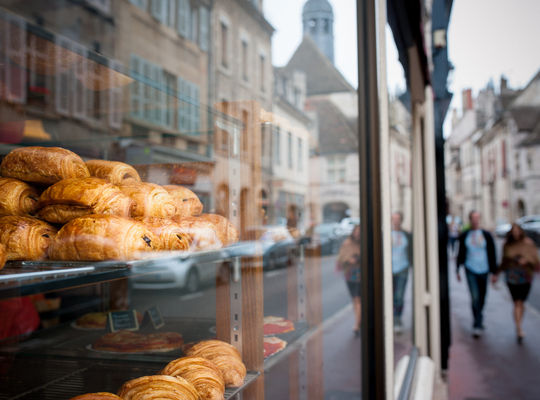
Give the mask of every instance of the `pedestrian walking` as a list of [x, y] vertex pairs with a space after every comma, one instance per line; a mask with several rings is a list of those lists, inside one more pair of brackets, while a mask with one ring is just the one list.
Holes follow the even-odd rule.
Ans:
[[356, 336], [359, 336], [360, 332], [361, 316], [361, 299], [360, 270], [360, 226], [356, 225], [351, 234], [343, 243], [338, 253], [336, 268], [339, 271], [344, 275], [350, 294], [352, 298], [355, 315], [355, 324], [353, 327], [353, 331]]
[[461, 265], [465, 265], [465, 272], [471, 296], [473, 317], [473, 336], [477, 338], [480, 337], [484, 329], [483, 320], [483, 311], [487, 289], [488, 273], [496, 273], [497, 269], [494, 240], [491, 234], [487, 231], [480, 228], [481, 214], [477, 211], [473, 211], [469, 214], [470, 228], [461, 234], [459, 238], [459, 249], [456, 272], [458, 281], [462, 281], [459, 272]]
[[402, 225], [403, 216], [400, 212], [396, 212], [391, 216], [392, 224], [392, 262], [393, 284], [393, 305], [394, 327], [394, 332], [399, 333], [403, 331], [402, 315], [404, 306], [404, 295], [409, 273], [409, 268], [412, 264], [412, 238], [410, 233], [403, 230]]
[[524, 304], [528, 296], [534, 276], [534, 272], [539, 270], [540, 264], [537, 247], [533, 241], [525, 235], [522, 229], [518, 224], [514, 223], [511, 228], [506, 237], [506, 241], [503, 248], [503, 256], [501, 264], [492, 278], [492, 283], [495, 284], [498, 279], [499, 273], [504, 271], [506, 275], [506, 282], [514, 303], [514, 310], [513, 310], [517, 339], [520, 344], [525, 335], [522, 328], [522, 323], [524, 312]]

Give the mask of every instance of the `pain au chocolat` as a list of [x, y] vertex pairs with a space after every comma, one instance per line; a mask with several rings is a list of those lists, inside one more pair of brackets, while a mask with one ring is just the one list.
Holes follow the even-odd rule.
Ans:
[[176, 207], [173, 198], [169, 195], [167, 191], [157, 184], [138, 182], [131, 180], [128, 182], [123, 182], [117, 186], [128, 196], [135, 201], [136, 205], [131, 214], [132, 217], [154, 217], [171, 218], [175, 213]]
[[216, 227], [210, 222], [204, 219], [196, 217], [184, 217], [174, 216], [173, 221], [177, 223], [191, 238], [193, 242], [193, 250], [197, 251], [217, 249], [222, 248], [225, 242], [223, 237]]
[[182, 377], [191, 383], [199, 393], [202, 400], [224, 400], [225, 384], [221, 373], [213, 362], [201, 357], [184, 357], [170, 362], [160, 374], [176, 377]]
[[162, 244], [158, 237], [140, 223], [133, 220], [112, 215], [88, 215], [72, 220], [61, 228], [51, 245], [49, 256], [51, 260], [66, 261], [87, 261], [120, 260], [125, 261], [143, 258], [150, 252], [161, 250]]
[[14, 216], [35, 217], [37, 210], [37, 203], [42, 192], [22, 181], [11, 178], [0, 178], [0, 216]]
[[7, 260], [7, 256], [6, 251], [4, 246], [0, 242], [0, 270], [3, 269], [4, 266]]
[[66, 149], [55, 147], [36, 147], [25, 147], [12, 150], [5, 158], [0, 167], [2, 177], [14, 178], [27, 182], [32, 182], [44, 185], [51, 185], [64, 179], [89, 177], [90, 174], [83, 160], [76, 154]]
[[63, 180], [53, 185], [44, 191], [40, 198], [38, 205], [39, 210], [38, 214], [40, 218], [52, 223], [64, 224], [76, 218], [86, 215], [93, 214], [116, 215], [122, 217], [129, 217], [135, 205], [134, 201], [127, 196], [119, 189], [114, 185], [103, 179], [92, 177], [86, 178], [76, 178]]
[[0, 218], [0, 243], [4, 246], [7, 260], [27, 260], [32, 261], [43, 260], [47, 258], [51, 243], [57, 233], [57, 229], [46, 222], [35, 219], [24, 217], [6, 216]]
[[160, 399], [183, 400], [200, 400], [200, 396], [194, 386], [186, 380], [180, 377], [173, 377], [165, 375], [154, 375], [141, 377], [127, 382], [120, 388], [117, 394], [124, 400], [156, 400]]
[[114, 399], [118, 400], [122, 400], [122, 398], [114, 394], [105, 392], [99, 392], [95, 393], [91, 393], [85, 394], [75, 397], [69, 400], [114, 400]]
[[225, 382], [226, 386], [241, 386], [243, 383], [247, 373], [245, 366], [242, 361], [240, 354], [236, 348], [228, 343], [217, 340], [207, 340], [198, 343], [186, 350], [186, 356], [201, 357], [205, 358], [213, 362], [222, 374]]
[[163, 245], [163, 250], [168, 251], [188, 251], [192, 244], [192, 240], [188, 233], [176, 223], [168, 219], [156, 217], [138, 217], [134, 219], [140, 222], [144, 225], [157, 236], [158, 236]]
[[204, 213], [197, 216], [214, 224], [223, 237], [225, 241], [224, 245], [228, 246], [238, 242], [239, 238], [239, 233], [238, 231], [227, 218], [216, 214], [208, 214]]
[[203, 205], [195, 193], [188, 189], [184, 187], [175, 185], [164, 185], [163, 187], [173, 198], [175, 202], [176, 208], [176, 215], [182, 217], [198, 215], [203, 211]]
[[122, 183], [126, 179], [132, 179], [139, 182], [141, 181], [139, 174], [132, 166], [121, 162], [102, 160], [91, 160], [86, 162], [86, 165], [91, 175], [97, 177], [109, 180], [111, 183], [116, 184]]

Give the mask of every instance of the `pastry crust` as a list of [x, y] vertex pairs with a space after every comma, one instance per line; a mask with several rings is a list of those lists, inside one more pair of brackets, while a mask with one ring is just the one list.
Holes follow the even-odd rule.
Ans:
[[174, 216], [173, 221], [177, 223], [191, 238], [193, 242], [193, 250], [196, 251], [218, 249], [223, 247], [225, 241], [223, 237], [216, 227], [210, 222], [202, 218], [196, 217], [184, 217]]
[[243, 385], [245, 378], [247, 374], [246, 368], [243, 362], [239, 360], [235, 357], [230, 355], [218, 355], [214, 357], [213, 356], [212, 361], [217, 367], [221, 371], [226, 387], [238, 387]]
[[216, 214], [208, 214], [204, 213], [197, 216], [214, 224], [223, 237], [225, 241], [225, 246], [228, 246], [238, 242], [239, 240], [239, 233], [238, 231], [227, 218]]
[[163, 187], [173, 198], [175, 202], [176, 208], [176, 215], [183, 217], [188, 216], [199, 215], [203, 210], [203, 206], [196, 194], [190, 190], [184, 187], [175, 185], [164, 185]]
[[86, 178], [78, 178], [66, 179], [59, 182], [46, 189], [41, 196], [38, 205], [39, 210], [38, 214], [40, 218], [52, 223], [64, 224], [76, 218], [86, 215], [93, 214], [116, 215], [122, 217], [129, 217], [132, 211], [135, 206], [135, 202], [114, 185], [103, 179], [92, 177]]
[[118, 396], [125, 400], [159, 400], [163, 399], [180, 400], [200, 400], [200, 396], [191, 383], [180, 377], [175, 378], [167, 375], [154, 375], [141, 377], [127, 382], [119, 389]]
[[96, 393], [91, 393], [85, 394], [75, 397], [69, 400], [114, 400], [112, 399], [122, 400], [121, 398], [114, 394], [105, 392], [100, 392]]
[[0, 178], [0, 216], [14, 216], [35, 217], [37, 210], [37, 203], [42, 192], [22, 181], [11, 178]]
[[228, 343], [218, 340], [205, 340], [207, 341], [202, 341], [194, 345], [186, 351], [186, 356], [191, 356], [202, 357], [211, 360], [219, 355], [229, 355], [235, 357], [241, 361], [241, 355], [235, 347]]
[[0, 242], [0, 270], [3, 269], [4, 266], [7, 260], [7, 256], [6, 251], [4, 246]]
[[33, 261], [44, 260], [48, 257], [48, 253], [51, 243], [58, 232], [56, 228], [46, 222], [26, 217], [7, 216], [0, 218], [0, 243], [4, 246], [7, 260], [29, 260]]
[[97, 350], [126, 353], [155, 352], [171, 351], [182, 346], [183, 342], [183, 338], [181, 334], [174, 332], [159, 332], [147, 335], [126, 330], [122, 330], [117, 332], [105, 334], [93, 343], [92, 348]]
[[199, 393], [202, 400], [224, 400], [225, 383], [221, 373], [214, 363], [202, 357], [184, 357], [170, 362], [160, 374], [176, 377], [182, 377], [191, 383]]
[[158, 237], [140, 223], [133, 220], [111, 215], [88, 215], [73, 220], [62, 227], [52, 244], [49, 253], [51, 260], [68, 261], [89, 261], [120, 260], [125, 261], [143, 258], [149, 252], [161, 250], [162, 244]]
[[122, 183], [123, 180], [130, 178], [140, 183], [141, 179], [137, 171], [131, 166], [121, 162], [101, 160], [90, 160], [85, 163], [91, 175], [99, 178], [108, 179], [111, 183], [116, 184]]
[[25, 147], [12, 150], [5, 158], [0, 168], [2, 176], [21, 180], [27, 182], [32, 182], [47, 185], [53, 184], [64, 179], [89, 177], [90, 174], [83, 160], [76, 154], [66, 149], [55, 147], [36, 147]]
[[178, 224], [168, 219], [156, 217], [138, 217], [134, 219], [143, 224], [159, 238], [163, 245], [163, 250], [170, 251], [188, 251], [192, 244], [191, 238], [185, 230], [181, 228]]
[[118, 184], [118, 187], [128, 196], [135, 201], [136, 205], [131, 215], [133, 217], [155, 217], [170, 218], [175, 214], [176, 208], [173, 198], [160, 186], [156, 184], [130, 181], [131, 182]]

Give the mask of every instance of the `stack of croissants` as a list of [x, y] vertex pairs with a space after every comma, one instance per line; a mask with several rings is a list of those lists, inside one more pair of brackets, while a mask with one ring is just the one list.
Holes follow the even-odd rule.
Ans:
[[156, 184], [141, 182], [140, 176], [132, 166], [119, 162], [99, 160], [84, 161], [76, 154], [63, 148], [28, 147], [14, 149], [5, 158], [0, 167], [0, 268], [9, 260], [37, 261], [42, 260], [75, 261], [132, 260], [153, 257], [160, 251], [196, 251], [216, 249], [233, 244], [239, 240], [238, 230], [225, 218], [215, 214], [202, 214], [203, 206], [198, 197], [190, 190], [182, 186], [170, 185], [161, 186]]
[[201, 341], [186, 351], [187, 356], [170, 362], [158, 375], [146, 376], [131, 380], [122, 385], [116, 394], [102, 392], [85, 394], [71, 399], [72, 400], [108, 400], [112, 399], [135, 400], [160, 399], [189, 400], [224, 400], [225, 387], [237, 387], [243, 384], [247, 373], [238, 350], [228, 343], [216, 340]]

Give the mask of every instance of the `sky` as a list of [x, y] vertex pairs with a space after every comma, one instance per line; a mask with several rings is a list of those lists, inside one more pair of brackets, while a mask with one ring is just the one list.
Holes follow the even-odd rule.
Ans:
[[[455, 94], [450, 107], [462, 110], [461, 93], [464, 88], [472, 88], [475, 96], [492, 78], [498, 91], [501, 73], [507, 77], [509, 86], [515, 88], [524, 87], [540, 68], [540, 52], [535, 46], [533, 40], [540, 37], [540, 0], [454, 0], [448, 35], [449, 58], [455, 69], [449, 78], [449, 90]], [[272, 40], [273, 64], [280, 67], [286, 64], [302, 40], [302, 8], [307, 0], [264, 0], [264, 15], [276, 29]], [[329, 0], [334, 10], [335, 64], [347, 80], [356, 88], [357, 84], [356, 0]], [[387, 29], [387, 79], [390, 92], [402, 91], [405, 86], [405, 81], [402, 68], [397, 59], [397, 53], [389, 27]], [[449, 136], [451, 129], [449, 117], [445, 123], [445, 136]]]

